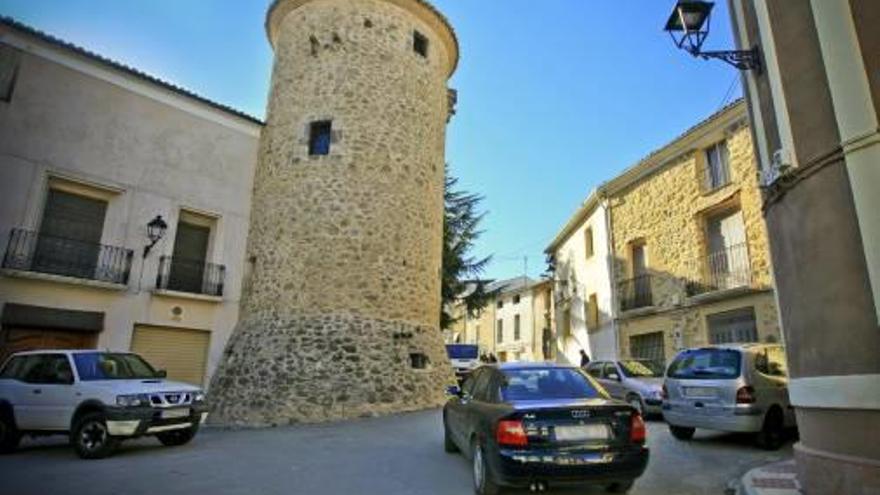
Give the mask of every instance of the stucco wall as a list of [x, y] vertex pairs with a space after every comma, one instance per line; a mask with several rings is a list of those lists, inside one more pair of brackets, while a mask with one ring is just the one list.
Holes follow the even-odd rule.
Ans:
[[[606, 218], [607, 210], [600, 202], [587, 217], [554, 251], [557, 262], [556, 279], [567, 282], [564, 287], [557, 283], [557, 322], [562, 311], [570, 313], [571, 329], [570, 335], [557, 334], [558, 361], [580, 364], [580, 350], [585, 350], [592, 359], [613, 359], [617, 354], [612, 305], [611, 280], [609, 268], [610, 250]], [[587, 306], [591, 294], [596, 294], [599, 312], [599, 327], [587, 329]], [[585, 232], [589, 227], [593, 233], [593, 254], [589, 259], [586, 255], [586, 241]]]
[[[50, 176], [57, 176], [85, 182], [111, 191], [102, 243], [136, 250], [129, 284], [120, 291], [0, 276], [0, 303], [7, 302], [105, 312], [105, 327], [98, 340], [99, 346], [128, 351], [134, 323], [212, 330], [208, 375], [213, 371], [237, 317], [240, 294], [252, 178], [255, 166], [259, 125], [201, 105], [201, 116], [184, 107], [200, 106], [183, 97], [14, 32], [0, 27], [0, 41], [23, 49], [13, 100], [0, 105], [0, 237], [4, 251], [11, 228], [38, 229]], [[159, 256], [172, 253], [177, 220], [181, 207], [204, 212], [217, 217], [209, 261], [227, 266], [224, 301], [212, 304], [182, 298], [172, 302], [184, 311], [176, 317], [153, 295]], [[162, 215], [170, 226], [164, 238], [142, 264], [140, 251], [147, 242], [144, 226], [157, 215]], [[166, 101], [160, 101], [148, 94], [160, 94]], [[166, 102], [179, 100], [181, 108]]]

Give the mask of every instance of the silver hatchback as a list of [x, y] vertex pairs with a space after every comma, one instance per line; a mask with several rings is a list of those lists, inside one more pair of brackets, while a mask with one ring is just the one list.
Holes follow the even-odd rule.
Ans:
[[664, 370], [662, 363], [653, 360], [639, 359], [623, 359], [618, 361], [598, 361], [592, 362], [586, 367], [586, 371], [600, 383], [612, 397], [625, 401], [645, 416], [661, 413], [663, 376]]
[[757, 433], [758, 444], [769, 449], [776, 449], [782, 445], [785, 429], [795, 426], [795, 417], [789, 401], [787, 369], [783, 347], [777, 344], [736, 344], [689, 349], [680, 352], [668, 367], [664, 387], [663, 415], [673, 435], [680, 440], [689, 440], [697, 428], [734, 432]]

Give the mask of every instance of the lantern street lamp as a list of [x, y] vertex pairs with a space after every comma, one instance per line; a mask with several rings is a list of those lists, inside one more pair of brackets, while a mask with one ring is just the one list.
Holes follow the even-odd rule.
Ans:
[[161, 238], [163, 237], [168, 226], [161, 216], [162, 215], [158, 215], [147, 224], [147, 236], [151, 243], [144, 247], [143, 258], [146, 258], [150, 251]]
[[717, 58], [741, 70], [753, 70], [760, 71], [761, 67], [760, 53], [757, 45], [749, 50], [702, 51], [702, 45], [710, 33], [711, 13], [715, 3], [701, 0], [678, 0], [674, 9], [668, 20], [664, 29], [669, 33], [677, 47], [686, 51], [693, 56], [707, 60], [711, 58]]

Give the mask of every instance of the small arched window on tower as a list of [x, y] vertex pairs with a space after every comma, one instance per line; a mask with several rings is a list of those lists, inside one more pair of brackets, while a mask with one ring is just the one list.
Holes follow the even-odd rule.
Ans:
[[309, 156], [329, 155], [332, 137], [332, 121], [320, 121], [312, 122], [309, 127]]
[[423, 57], [427, 58], [428, 54], [429, 41], [427, 37], [418, 31], [413, 31], [413, 47], [414, 51]]

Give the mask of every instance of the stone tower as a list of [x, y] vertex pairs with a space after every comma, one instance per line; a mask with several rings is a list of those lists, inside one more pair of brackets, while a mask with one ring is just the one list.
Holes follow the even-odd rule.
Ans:
[[445, 18], [424, 0], [276, 0], [268, 12], [266, 26], [276, 56], [267, 114], [255, 179], [248, 252], [250, 269], [241, 305], [241, 315], [211, 387], [215, 423], [264, 425], [311, 422], [413, 410], [442, 404], [445, 385], [453, 379], [439, 329], [445, 130], [454, 100], [446, 82], [458, 63], [457, 37]]

